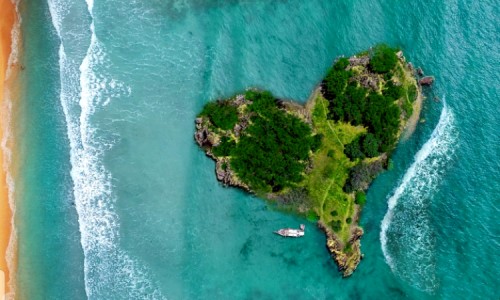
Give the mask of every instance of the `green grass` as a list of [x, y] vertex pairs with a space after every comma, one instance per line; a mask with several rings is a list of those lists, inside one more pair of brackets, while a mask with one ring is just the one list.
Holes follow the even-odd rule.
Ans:
[[[355, 200], [354, 195], [345, 193], [343, 187], [348, 177], [349, 169], [355, 165], [344, 153], [344, 147], [351, 142], [358, 136], [367, 132], [366, 128], [359, 126], [353, 126], [347, 123], [331, 121], [327, 119], [328, 111], [328, 101], [319, 94], [314, 100], [312, 116], [314, 132], [324, 136], [321, 147], [314, 154], [312, 158], [314, 167], [304, 180], [304, 185], [307, 190], [312, 204], [312, 208], [316, 213], [320, 221], [328, 225], [345, 245], [350, 237], [350, 222], [354, 212]], [[403, 68], [402, 64], [398, 62], [395, 69], [394, 75], [397, 82], [401, 83], [404, 93], [400, 100], [411, 103], [408, 98], [408, 90], [415, 85], [415, 80], [408, 71]], [[364, 159], [368, 162], [373, 159]]]
[[345, 155], [343, 151], [345, 145], [349, 143], [359, 134], [366, 132], [365, 128], [358, 126], [357, 127], [344, 123], [335, 122], [331, 120], [327, 120], [328, 106], [328, 101], [319, 95], [315, 100], [313, 111], [313, 126], [316, 133], [324, 136], [321, 147], [317, 150], [312, 158], [314, 167], [312, 171], [305, 177], [304, 184], [308, 191], [312, 204], [313, 209], [316, 213], [321, 221], [333, 228], [332, 224], [339, 220], [341, 224], [340, 229], [335, 231], [339, 238], [345, 243], [349, 238], [349, 230], [350, 226], [345, 220], [352, 216], [354, 207], [354, 198], [350, 195], [346, 194], [342, 189], [348, 176], [348, 169], [354, 165]]
[[[202, 126], [208, 126], [211, 133], [215, 133], [221, 144], [211, 150], [223, 161], [222, 169], [233, 171], [232, 184], [254, 192], [258, 197], [266, 199], [281, 209], [299, 214], [311, 222], [319, 221], [332, 231], [339, 242], [344, 255], [336, 256], [346, 260], [344, 275], [349, 275], [355, 268], [360, 258], [359, 244], [349, 244], [352, 229], [358, 226], [354, 213], [366, 204], [365, 188], [370, 184], [375, 174], [364, 175], [362, 168], [381, 160], [382, 156], [372, 157], [380, 151], [389, 154], [406, 121], [396, 114], [400, 108], [406, 112], [403, 116], [409, 118], [413, 109], [413, 102], [418, 94], [416, 79], [404, 63], [393, 59], [395, 55], [391, 54], [389, 63], [382, 57], [375, 75], [373, 63], [367, 67], [357, 66], [346, 72], [347, 59], [339, 59], [304, 106], [286, 101], [277, 105], [276, 99], [268, 92], [251, 89], [244, 94], [248, 104], [236, 104], [235, 99], [217, 102], [202, 112], [208, 119]], [[362, 146], [365, 155], [351, 159], [344, 153], [346, 145], [350, 144], [363, 135]], [[347, 83], [353, 75], [367, 76], [377, 80], [379, 86], [361, 87], [365, 83], [360, 81], [353, 85]], [[234, 126], [240, 120], [249, 120], [246, 129], [237, 136]], [[376, 142], [369, 143], [368, 130], [373, 134], [378, 132], [380, 141], [384, 141], [384, 149]], [[309, 145], [298, 155], [289, 156], [290, 149]], [[386, 113], [384, 127], [379, 116], [384, 108]], [[298, 126], [294, 122], [304, 126], [307, 130], [290, 130]], [[254, 184], [256, 178], [265, 184]], [[364, 125], [354, 126], [347, 122]], [[295, 168], [293, 162], [297, 162], [299, 167]], [[358, 184], [353, 189], [353, 180]], [[388, 65], [391, 70], [383, 71]], [[250, 139], [243, 145], [244, 138]], [[372, 52], [366, 52], [360, 55], [368, 55]], [[240, 164], [234, 159], [240, 157]], [[241, 170], [250, 170], [244, 174]], [[380, 148], [375, 151], [374, 145]], [[351, 193], [343, 192], [348, 189]]]

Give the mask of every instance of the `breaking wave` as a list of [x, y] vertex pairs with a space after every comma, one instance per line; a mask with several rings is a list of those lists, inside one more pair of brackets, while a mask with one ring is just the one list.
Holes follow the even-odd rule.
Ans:
[[[116, 200], [112, 190], [112, 175], [104, 166], [102, 162], [104, 153], [111, 146], [99, 139], [97, 128], [92, 125], [92, 117], [97, 110], [102, 109], [112, 98], [128, 92], [122, 83], [118, 83], [105, 73], [106, 54], [94, 31], [93, 0], [87, 0], [87, 8], [92, 18], [90, 45], [81, 64], [65, 52], [65, 46], [74, 47], [69, 40], [66, 44], [63, 29], [64, 18], [71, 8], [71, 3], [60, 0], [48, 0], [53, 24], [61, 40], [59, 51], [60, 76], [61, 86], [60, 99], [67, 125], [67, 130], [70, 143], [71, 175], [73, 182], [74, 196], [81, 236], [81, 243], [84, 254], [85, 289], [88, 299], [110, 299], [117, 295], [126, 295], [131, 299], [159, 299], [163, 298], [155, 283], [150, 278], [147, 268], [131, 257], [119, 247], [119, 219], [114, 207]], [[67, 35], [69, 39], [75, 37], [74, 32]]]
[[17, 230], [15, 224], [16, 207], [15, 202], [15, 193], [16, 189], [15, 182], [12, 172], [12, 167], [13, 145], [14, 141], [12, 125], [13, 97], [11, 90], [12, 85], [16, 79], [13, 72], [18, 68], [20, 44], [21, 24], [22, 20], [19, 11], [17, 0], [12, 0], [15, 9], [16, 19], [11, 30], [11, 44], [10, 53], [8, 59], [4, 81], [4, 93], [0, 98], [4, 99], [1, 110], [2, 112], [2, 121], [0, 125], [2, 138], [0, 142], [1, 151], [3, 154], [3, 171], [6, 177], [6, 181], [8, 193], [8, 202], [11, 213], [11, 217], [10, 221], [11, 225], [10, 230], [11, 230], [7, 246], [5, 255], [9, 277], [9, 282], [7, 282], [9, 293], [5, 295], [5, 299], [14, 299], [16, 290], [16, 272], [15, 267], [17, 240]]
[[420, 290], [432, 293], [438, 286], [435, 269], [435, 235], [430, 221], [428, 209], [434, 193], [438, 190], [441, 180], [448, 164], [453, 157], [457, 136], [455, 125], [454, 116], [444, 101], [444, 105], [441, 112], [439, 121], [428, 140], [416, 154], [413, 163], [406, 172], [399, 185], [388, 199], [388, 209], [382, 222], [380, 236], [382, 249], [386, 260], [392, 271], [416, 288]]

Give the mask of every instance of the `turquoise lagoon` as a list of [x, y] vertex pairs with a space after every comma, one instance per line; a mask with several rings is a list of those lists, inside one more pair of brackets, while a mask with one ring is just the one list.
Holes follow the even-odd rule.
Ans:
[[[16, 119], [20, 153], [16, 218], [19, 234], [18, 296], [23, 299], [495, 299], [499, 282], [499, 250], [500, 139], [498, 7], [496, 1], [433, 1], [426, 4], [415, 1], [244, 1], [146, 0], [140, 1], [52, 0], [21, 2], [25, 71], [21, 76], [26, 87]], [[409, 60], [437, 78], [434, 88], [424, 90], [428, 98], [423, 106], [422, 121], [411, 138], [400, 143], [393, 157], [393, 168], [380, 176], [371, 187], [361, 223], [366, 233], [361, 242], [365, 257], [352, 277], [343, 280], [326, 252], [324, 235], [311, 223], [307, 223], [307, 236], [299, 240], [278, 239], [271, 231], [308, 221], [272, 209], [265, 202], [238, 190], [221, 186], [213, 175], [214, 165], [193, 142], [194, 118], [207, 101], [231, 95], [249, 86], [263, 87], [282, 97], [305, 101], [336, 56], [354, 54], [382, 41], [402, 48]]]

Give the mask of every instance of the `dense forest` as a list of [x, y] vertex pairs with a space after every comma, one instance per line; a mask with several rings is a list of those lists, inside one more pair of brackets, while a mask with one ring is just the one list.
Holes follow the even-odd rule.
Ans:
[[[380, 75], [386, 83], [380, 91], [378, 84], [376, 89], [363, 87], [356, 77], [356, 71], [347, 68], [350, 61], [346, 58], [339, 59], [329, 71], [322, 84], [324, 97], [329, 101], [329, 118], [335, 121], [348, 122], [354, 126], [361, 125], [367, 128], [367, 133], [357, 138], [351, 143], [345, 147], [345, 154], [352, 159], [371, 157], [375, 157], [384, 152], [390, 151], [394, 146], [399, 128], [401, 112], [395, 101], [403, 96], [403, 88], [391, 80], [397, 63], [396, 50], [385, 45], [379, 45], [371, 50], [371, 58], [368, 66], [371, 72]], [[377, 79], [380, 76], [372, 76]]]
[[[278, 107], [275, 97], [269, 92], [265, 91], [248, 90], [244, 98], [252, 103], [245, 108], [245, 115], [249, 116], [251, 121], [248, 127], [244, 130], [236, 143], [234, 138], [229, 135], [223, 135], [218, 146], [213, 148], [213, 154], [217, 156], [231, 156], [230, 165], [240, 179], [251, 187], [253, 191], [266, 192], [272, 191], [276, 192], [302, 181], [304, 169], [312, 149], [317, 148], [322, 139], [312, 136], [311, 127], [295, 116], [286, 112]], [[238, 119], [236, 108], [225, 101], [218, 101], [207, 105], [201, 115], [208, 116], [214, 125], [223, 130], [232, 129]]]
[[419, 93], [416, 80], [410, 66], [396, 49], [383, 45], [379, 45], [356, 56], [338, 59], [329, 70], [318, 88], [305, 106], [291, 102], [279, 100], [269, 92], [252, 89], [228, 99], [208, 103], [196, 120], [195, 140], [216, 162], [216, 177], [225, 184], [240, 187], [304, 215], [311, 220], [316, 220], [327, 235], [327, 247], [346, 277], [350, 275], [361, 259], [360, 238], [364, 231], [358, 226], [360, 211], [367, 201], [365, 192], [375, 177], [387, 167], [389, 154], [395, 146], [402, 126], [412, 113], [413, 103]]
[[[211, 102], [205, 106], [200, 116], [206, 116], [220, 134], [220, 139], [211, 152], [219, 157], [230, 157], [231, 168], [243, 182], [249, 185], [252, 190], [264, 192], [277, 192], [300, 183], [311, 152], [320, 147], [322, 135], [313, 136], [312, 127], [299, 118], [279, 107], [277, 100], [270, 92], [249, 89], [243, 96], [249, 104], [244, 106], [243, 111], [238, 111], [238, 106], [230, 100]], [[400, 127], [401, 110], [397, 100], [404, 96], [405, 89], [393, 79], [398, 60], [395, 49], [384, 45], [378, 45], [369, 51], [369, 60], [362, 75], [376, 83], [371, 85], [361, 84], [360, 71], [352, 67], [348, 58], [339, 58], [326, 75], [322, 83], [322, 95], [328, 102], [328, 119], [366, 128], [366, 132], [360, 135], [344, 146], [344, 154], [352, 160], [376, 157], [383, 153], [391, 151], [395, 144]], [[237, 138], [231, 132], [243, 115], [247, 120], [247, 125]]]

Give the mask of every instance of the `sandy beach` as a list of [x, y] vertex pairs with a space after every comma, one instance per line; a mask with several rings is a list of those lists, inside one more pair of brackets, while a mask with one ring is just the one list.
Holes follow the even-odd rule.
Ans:
[[[0, 118], [0, 140], [3, 141], [7, 125], [5, 121], [8, 120], [9, 113], [5, 104], [5, 100], [6, 73], [12, 44], [11, 35], [12, 29], [17, 19], [17, 15], [14, 4], [9, 0], [0, 0]], [[8, 269], [13, 267], [13, 262], [7, 259], [8, 249], [12, 231], [11, 225], [12, 219], [12, 212], [9, 203], [9, 188], [7, 182], [7, 175], [5, 171], [5, 154], [2, 147], [0, 150], [0, 162], [1, 166], [0, 171], [0, 269], [5, 273], [5, 283], [0, 282], [0, 293], [3, 287], [9, 295], [14, 291], [11, 291], [14, 282], [9, 282], [12, 277], [11, 274], [12, 270]], [[11, 250], [13, 245], [11, 244]]]
[[417, 86], [417, 99], [414, 101], [413, 106], [413, 113], [409, 119], [408, 119], [405, 130], [402, 135], [402, 140], [407, 140], [414, 132], [419, 121], [423, 103], [424, 97], [422, 94], [421, 87]]

